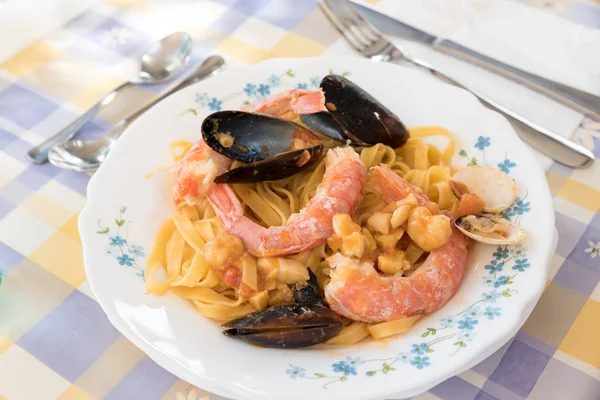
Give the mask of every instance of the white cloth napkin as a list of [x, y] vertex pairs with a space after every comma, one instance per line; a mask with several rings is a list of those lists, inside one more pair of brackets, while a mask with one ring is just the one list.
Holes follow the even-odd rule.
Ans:
[[55, 29], [100, 1], [101, 0], [0, 0], [0, 63], [4, 61], [36, 41], [42, 38]]
[[[371, 8], [435, 35], [449, 39], [503, 62], [553, 80], [596, 94], [600, 94], [600, 30], [585, 27], [551, 14], [537, 10], [529, 6], [506, 0], [413, 0], [409, 1], [383, 0], [374, 6], [362, 0], [352, 0], [357, 3]], [[482, 69], [437, 52], [429, 47], [391, 36], [392, 41], [401, 45], [408, 54], [424, 60], [531, 120], [565, 137], [570, 137], [583, 119], [582, 115], [535, 92]], [[356, 54], [345, 41], [341, 40], [328, 49], [327, 54]], [[536, 151], [536, 156], [545, 171], [549, 169], [553, 161]]]

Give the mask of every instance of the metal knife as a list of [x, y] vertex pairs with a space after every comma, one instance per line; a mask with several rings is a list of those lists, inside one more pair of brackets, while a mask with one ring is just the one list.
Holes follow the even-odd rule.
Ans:
[[409, 40], [426, 44], [438, 51], [456, 58], [486, 69], [499, 75], [516, 82], [536, 91], [594, 119], [600, 120], [600, 97], [536, 75], [501, 62], [467, 48], [450, 40], [440, 38], [377, 11], [354, 2], [352, 2], [359, 12], [376, 27], [384, 32], [393, 34]]

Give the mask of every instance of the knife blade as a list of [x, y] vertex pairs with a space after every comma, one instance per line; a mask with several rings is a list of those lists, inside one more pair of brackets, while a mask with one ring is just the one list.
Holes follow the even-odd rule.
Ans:
[[425, 44], [440, 52], [481, 67], [545, 95], [589, 117], [600, 120], [600, 97], [536, 75], [522, 70], [494, 59], [470, 49], [450, 40], [437, 37], [378, 11], [355, 2], [351, 0], [353, 5], [366, 19], [382, 32], [403, 38], [408, 40]]

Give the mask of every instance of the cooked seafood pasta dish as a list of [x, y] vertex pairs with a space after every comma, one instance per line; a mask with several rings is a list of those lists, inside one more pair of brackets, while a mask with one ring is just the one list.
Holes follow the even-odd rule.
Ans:
[[290, 90], [267, 97], [240, 110], [220, 111], [205, 117], [196, 144], [180, 140], [171, 144], [174, 214], [161, 227], [147, 263], [145, 278], [148, 293], [159, 296], [170, 292], [191, 302], [202, 316], [224, 323], [224, 335], [263, 347], [294, 348], [318, 344], [351, 345], [369, 337], [377, 340], [407, 331], [421, 317], [442, 308], [459, 289], [473, 241], [495, 245], [517, 243], [525, 232], [499, 215], [514, 202], [517, 193], [513, 180], [497, 168], [485, 166], [455, 167], [451, 164], [455, 149], [454, 136], [442, 127], [406, 127], [392, 111], [346, 77], [325, 75], [318, 90]]

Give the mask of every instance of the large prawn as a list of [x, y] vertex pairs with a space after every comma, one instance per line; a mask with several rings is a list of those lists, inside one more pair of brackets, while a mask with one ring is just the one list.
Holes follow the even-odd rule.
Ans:
[[[181, 161], [177, 162], [171, 170], [175, 179], [174, 202], [176, 206], [185, 205], [194, 205], [200, 196], [206, 194], [215, 177], [227, 171], [232, 164], [232, 160], [212, 150], [201, 138], [187, 153]], [[244, 108], [244, 111], [257, 112], [279, 116], [285, 115], [290, 112], [297, 114], [308, 114], [323, 111], [325, 99], [322, 89], [310, 90], [292, 89], [265, 98]]]
[[[325, 288], [326, 299], [332, 309], [338, 313], [354, 320], [369, 322], [380, 322], [393, 320], [415, 315], [428, 314], [440, 308], [457, 292], [465, 270], [467, 257], [466, 237], [452, 224], [452, 231], [449, 241], [443, 246], [431, 251], [424, 263], [411, 275], [407, 277], [382, 276], [376, 271], [372, 262], [355, 259], [337, 253], [326, 260], [332, 268], [331, 280]], [[420, 206], [433, 210], [439, 209], [419, 189], [412, 186], [386, 166], [374, 167], [370, 181], [373, 188], [381, 192], [386, 200], [390, 202], [401, 200], [411, 192], [416, 198]]]
[[352, 148], [336, 148], [328, 151], [326, 158], [326, 170], [322, 182], [318, 185], [316, 194], [300, 212], [292, 215], [284, 226], [265, 228], [245, 217], [243, 207], [232, 188], [225, 184], [212, 184], [208, 193], [208, 199], [225, 229], [242, 240], [247, 250], [256, 257], [276, 256], [297, 253], [325, 242], [333, 234], [332, 219], [337, 214], [353, 214], [362, 201], [364, 188], [366, 181], [366, 168]]

